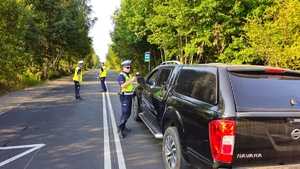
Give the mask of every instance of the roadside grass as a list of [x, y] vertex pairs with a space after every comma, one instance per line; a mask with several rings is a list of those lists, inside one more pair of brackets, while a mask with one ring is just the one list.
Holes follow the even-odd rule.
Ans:
[[[0, 79], [0, 97], [7, 94], [21, 90], [27, 88], [35, 86], [44, 84], [48, 82], [65, 76], [69, 76], [73, 74], [73, 72], [61, 72], [58, 74], [50, 71], [48, 80], [41, 80], [41, 76], [42, 74], [33, 75], [28, 73], [25, 75], [12, 75], [5, 78]], [[84, 72], [87, 71], [91, 70], [89, 69], [85, 69]]]
[[45, 82], [40, 80], [36, 78], [28, 77], [24, 77], [18, 76], [17, 80], [0, 80], [0, 87], [1, 85], [0, 92], [0, 96], [2, 96], [9, 93], [24, 89], [30, 87], [38, 85], [45, 83]]

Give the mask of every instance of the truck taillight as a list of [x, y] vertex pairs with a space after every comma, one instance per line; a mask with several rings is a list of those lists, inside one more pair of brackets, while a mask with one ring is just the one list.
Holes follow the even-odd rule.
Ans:
[[282, 69], [276, 69], [270, 68], [272, 69], [265, 69], [265, 72], [270, 73], [284, 73], [284, 70]]
[[209, 131], [210, 145], [213, 158], [221, 162], [230, 163], [232, 162], [233, 150], [234, 150], [235, 130], [235, 122], [232, 120], [214, 120], [209, 123]]

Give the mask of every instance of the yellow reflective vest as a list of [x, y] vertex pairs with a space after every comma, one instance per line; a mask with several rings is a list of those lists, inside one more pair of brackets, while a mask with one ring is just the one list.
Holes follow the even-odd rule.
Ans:
[[102, 67], [103, 71], [101, 73], [100, 75], [99, 73], [99, 77], [106, 77], [107, 72], [106, 74], [107, 71], [106, 70], [106, 66], [104, 66]]
[[[134, 90], [134, 86], [132, 82], [130, 84], [124, 88], [122, 88], [122, 92], [133, 92]], [[132, 77], [129, 73], [129, 75], [128, 77], [125, 73], [121, 72], [120, 74], [122, 74], [124, 76], [125, 80], [125, 82], [129, 81]]]
[[74, 81], [82, 82], [82, 70], [80, 73], [80, 79], [78, 79], [78, 71], [82, 68], [78, 66], [79, 67], [76, 67], [73, 78]]

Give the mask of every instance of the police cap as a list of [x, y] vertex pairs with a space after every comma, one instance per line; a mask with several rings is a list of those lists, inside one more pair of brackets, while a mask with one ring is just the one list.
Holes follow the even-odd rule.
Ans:
[[131, 61], [129, 60], [125, 60], [127, 61], [124, 61], [120, 64], [124, 67], [125, 66], [130, 66], [131, 65]]
[[85, 62], [81, 60], [81, 61], [78, 62], [78, 64], [83, 64]]

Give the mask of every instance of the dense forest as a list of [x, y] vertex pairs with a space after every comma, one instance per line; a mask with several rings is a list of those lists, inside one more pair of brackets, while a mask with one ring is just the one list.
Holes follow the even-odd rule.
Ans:
[[163, 61], [176, 60], [186, 64], [192, 64], [216, 62], [227, 63], [268, 65], [296, 70], [299, 70], [300, 38], [300, 4], [299, 0], [200, 0], [122, 0], [120, 8], [116, 9], [113, 15], [114, 30], [111, 34], [112, 43], [106, 56], [107, 64], [112, 68], [117, 68], [122, 60], [129, 59], [134, 61], [134, 69], [145, 72], [147, 70], [147, 64], [144, 60], [144, 54], [147, 50], [151, 52], [150, 58], [151, 68], [159, 64]]
[[[299, 70], [300, 34], [300, 4], [299, 0], [175, 0], [120, 0], [120, 6], [114, 12], [111, 17], [114, 29], [110, 34], [112, 42], [109, 46], [106, 57], [106, 64], [109, 69], [119, 70], [121, 61], [129, 59], [133, 61], [132, 65], [135, 71], [147, 73], [148, 63], [144, 61], [144, 53], [147, 51], [151, 52], [150, 63], [152, 69], [163, 61], [178, 60], [183, 63], [188, 64], [208, 63], [212, 62], [267, 65], [295, 70]], [[0, 63], [0, 95], [18, 89], [37, 84], [44, 81], [72, 73], [79, 59], [85, 61], [84, 69], [91, 69], [99, 66], [99, 58], [94, 52], [92, 39], [88, 33], [97, 19], [90, 16], [93, 11], [89, 0], [0, 0]]]
[[0, 95], [12, 91], [37, 84], [47, 80], [63, 76], [72, 73], [79, 60], [84, 60], [85, 64], [85, 69], [93, 68], [99, 65], [99, 57], [95, 55], [92, 45], [92, 39], [88, 36], [90, 29], [98, 18], [91, 18], [92, 9], [88, 4], [88, 0], [1, 0], [0, 5], [0, 60], [1, 64], [0, 69]]

